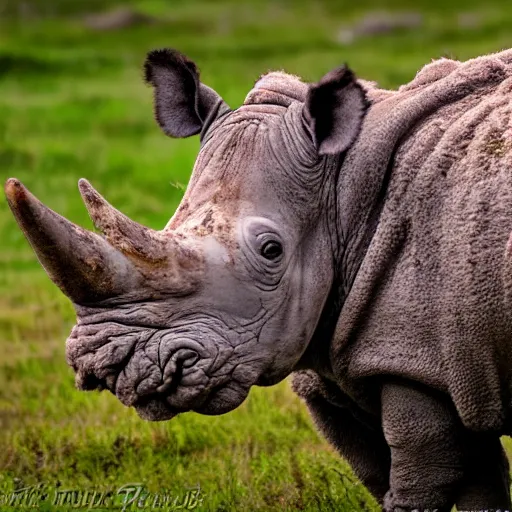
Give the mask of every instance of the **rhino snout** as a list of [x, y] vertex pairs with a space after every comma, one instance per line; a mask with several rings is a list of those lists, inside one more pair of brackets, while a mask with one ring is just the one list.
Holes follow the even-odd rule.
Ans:
[[232, 348], [212, 330], [205, 327], [192, 338], [192, 333], [181, 327], [161, 330], [116, 323], [88, 323], [88, 319], [83, 319], [72, 331], [67, 343], [68, 361], [75, 371], [77, 388], [84, 390], [110, 390], [125, 406], [134, 407], [146, 419], [150, 419], [154, 412], [157, 419], [170, 414], [201, 408], [210, 395], [231, 380]]

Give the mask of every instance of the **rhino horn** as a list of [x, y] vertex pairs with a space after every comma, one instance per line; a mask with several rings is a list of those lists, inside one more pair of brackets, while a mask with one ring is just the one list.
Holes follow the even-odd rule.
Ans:
[[33, 248], [39, 260], [53, 282], [76, 304], [85, 304], [111, 298], [128, 292], [134, 288], [139, 275], [132, 262], [107, 242], [103, 237], [79, 227], [45, 206], [16, 179], [12, 178], [6, 181], [5, 190], [7, 200], [16, 220]]
[[149, 263], [155, 263], [166, 260], [172, 252], [169, 237], [165, 238], [161, 233], [135, 222], [108, 203], [92, 186], [86, 179], [80, 179], [79, 184], [79, 189], [92, 221], [96, 228], [100, 230], [106, 237], [110, 244], [126, 255]]
[[150, 274], [160, 268], [165, 268], [175, 275], [175, 284], [179, 290], [182, 287], [188, 289], [193, 281], [198, 278], [198, 271], [202, 266], [203, 260], [201, 253], [195, 245], [193, 239], [186, 239], [168, 229], [157, 231], [135, 222], [108, 203], [92, 186], [86, 179], [80, 179], [79, 188], [86, 207], [94, 224], [105, 236], [110, 244], [126, 256], [140, 269]]

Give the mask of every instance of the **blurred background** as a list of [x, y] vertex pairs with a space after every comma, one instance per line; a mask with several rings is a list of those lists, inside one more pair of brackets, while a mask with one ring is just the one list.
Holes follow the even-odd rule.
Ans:
[[[158, 230], [164, 226], [182, 197], [199, 145], [197, 138], [174, 141], [163, 136], [153, 119], [151, 92], [142, 82], [141, 65], [148, 50], [171, 46], [188, 54], [200, 66], [203, 81], [217, 90], [233, 108], [240, 104], [258, 76], [271, 69], [283, 69], [313, 81], [346, 61], [359, 76], [391, 89], [410, 80], [426, 62], [444, 56], [462, 60], [512, 47], [512, 3], [508, 0], [316, 0], [130, 0], [0, 0], [0, 176], [3, 183], [10, 175], [19, 178], [47, 205], [80, 225], [92, 227], [77, 190], [77, 180], [85, 176], [114, 205], [134, 219]], [[130, 482], [140, 482], [153, 492], [165, 488], [177, 493], [188, 487], [200, 485], [205, 497], [200, 509], [225, 511], [376, 510], [375, 504], [343, 463], [317, 434], [305, 410], [285, 382], [270, 389], [255, 389], [242, 407], [226, 416], [211, 418], [191, 413], [163, 424], [147, 424], [109, 395], [75, 391], [72, 371], [65, 365], [64, 342], [75, 320], [71, 305], [45, 275], [2, 199], [0, 209], [0, 494], [35, 483], [81, 489], [114, 489]]]

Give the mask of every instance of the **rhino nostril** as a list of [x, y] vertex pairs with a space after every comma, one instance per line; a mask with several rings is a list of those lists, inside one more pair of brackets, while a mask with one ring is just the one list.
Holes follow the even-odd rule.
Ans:
[[196, 351], [189, 349], [180, 349], [173, 354], [164, 368], [163, 377], [163, 383], [156, 388], [157, 393], [169, 393], [178, 386], [181, 379], [183, 369], [192, 367], [199, 359], [199, 355]]
[[182, 368], [188, 368], [194, 365], [199, 359], [199, 354], [196, 352], [192, 350], [184, 350], [180, 352], [179, 362], [180, 360]]

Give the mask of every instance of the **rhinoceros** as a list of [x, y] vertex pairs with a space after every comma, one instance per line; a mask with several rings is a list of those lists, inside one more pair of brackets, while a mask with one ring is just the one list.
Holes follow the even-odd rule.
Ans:
[[253, 385], [270, 386], [294, 373], [293, 389], [303, 398], [318, 428], [346, 460], [386, 511], [503, 509], [511, 509], [509, 467], [499, 436], [512, 433], [512, 144], [512, 50], [461, 62], [443, 58], [426, 65], [411, 82], [391, 92], [357, 77], [344, 65], [312, 85], [284, 72], [270, 72], [258, 80], [240, 107], [232, 111], [216, 92], [201, 82], [196, 64], [174, 49], [150, 51], [145, 62], [145, 78], [154, 90], [156, 120], [166, 135], [176, 137], [200, 136], [200, 150], [184, 197], [168, 224], [159, 232], [142, 226], [116, 210], [84, 179], [78, 185], [93, 222], [102, 234], [82, 229], [41, 204], [16, 178], [6, 181], [6, 197], [17, 221], [50, 277], [74, 303], [78, 320], [66, 343], [67, 360], [74, 370], [78, 389], [108, 389], [146, 420], [167, 420], [185, 411], [221, 415], [241, 405]]

